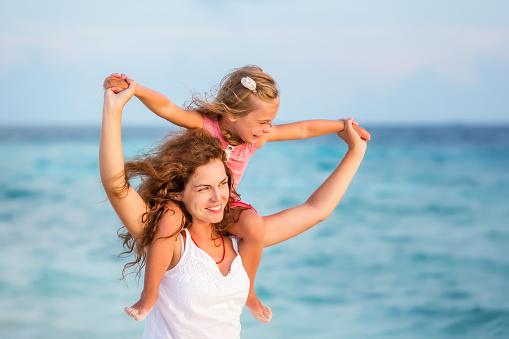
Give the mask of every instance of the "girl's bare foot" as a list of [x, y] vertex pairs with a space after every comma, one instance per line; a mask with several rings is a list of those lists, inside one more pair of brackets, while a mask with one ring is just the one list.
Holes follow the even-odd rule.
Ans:
[[124, 309], [125, 313], [133, 318], [137, 321], [141, 321], [144, 320], [153, 307], [148, 307], [144, 304], [142, 300], [141, 300], [137, 302], [137, 303], [130, 307], [125, 307]]
[[271, 309], [268, 307], [263, 305], [255, 294], [250, 294], [246, 302], [246, 305], [251, 312], [255, 318], [264, 323], [267, 323], [271, 321], [272, 315]]

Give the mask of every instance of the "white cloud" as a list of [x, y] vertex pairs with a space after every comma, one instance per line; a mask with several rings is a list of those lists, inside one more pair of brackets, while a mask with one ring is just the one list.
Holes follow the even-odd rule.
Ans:
[[285, 41], [285, 45], [290, 47], [292, 55], [302, 58], [309, 62], [326, 63], [335, 67], [353, 68], [370, 72], [377, 76], [391, 79], [396, 78], [403, 78], [422, 69], [433, 69], [445, 77], [461, 83], [475, 81], [475, 65], [481, 58], [490, 58], [509, 61], [508, 55], [509, 49], [509, 29], [469, 28], [445, 27], [443, 28], [425, 27], [403, 29], [390, 27], [349, 27], [333, 26], [324, 30], [292, 30], [293, 36], [285, 32], [278, 35], [280, 41]]
[[[433, 72], [446, 81], [462, 85], [475, 85], [479, 80], [478, 63], [493, 60], [509, 65], [509, 24], [503, 20], [499, 2], [491, 0], [465, 3], [418, 2], [414, 4], [399, 1], [351, 3], [328, 1], [307, 2], [301, 1], [230, 2], [212, 6], [199, 2], [172, 2], [150, 1], [142, 5], [135, 2], [113, 1], [102, 2], [94, 0], [80, 6], [66, 2], [61, 6], [36, 3], [25, 11], [20, 4], [14, 14], [0, 13], [0, 80], [9, 82], [6, 77], [26, 69], [41, 70], [41, 74], [68, 74], [76, 69], [91, 82], [101, 74], [119, 70], [137, 73], [159, 85], [168, 83], [166, 76], [171, 73], [171, 79], [201, 91], [216, 83], [228, 69], [250, 63], [258, 64], [275, 76], [286, 95], [291, 93], [295, 102], [311, 95], [326, 107], [343, 103], [364, 92], [388, 93], [418, 72]], [[296, 110], [303, 107], [300, 103], [290, 108]], [[310, 103], [306, 109], [313, 109]]]
[[52, 64], [70, 64], [94, 61], [99, 62], [105, 58], [135, 59], [144, 58], [151, 64], [168, 63], [172, 58], [179, 57], [197, 62], [204, 58], [213, 59], [237, 58], [248, 54], [255, 61], [271, 56], [297, 64], [325, 64], [338, 69], [355, 69], [361, 72], [371, 72], [374, 77], [379, 77], [390, 83], [423, 69], [433, 69], [446, 78], [462, 83], [472, 83], [476, 81], [475, 65], [480, 59], [491, 58], [509, 62], [509, 30], [504, 28], [450, 27], [368, 27], [333, 25], [314, 27], [260, 28], [233, 29], [221, 24], [214, 26], [202, 25], [193, 22], [183, 26], [181, 22], [177, 25], [169, 24], [157, 27], [128, 26], [116, 31], [107, 25], [78, 26], [62, 26], [26, 25], [12, 33], [2, 32], [0, 36], [0, 49], [6, 52], [0, 55], [2, 67], [20, 66], [31, 61], [35, 55], [41, 54]]

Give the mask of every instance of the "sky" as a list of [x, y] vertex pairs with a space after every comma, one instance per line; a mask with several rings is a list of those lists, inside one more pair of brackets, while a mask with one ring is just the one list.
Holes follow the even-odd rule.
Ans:
[[[246, 1], [96, 0], [78, 1], [0, 0], [0, 126], [100, 126], [103, 95], [102, 82], [110, 73], [123, 72], [141, 84], [164, 94], [181, 107], [194, 91], [202, 94], [217, 85], [228, 70], [250, 64], [258, 65], [275, 78], [281, 89], [281, 104], [275, 123], [321, 118], [334, 119], [353, 117], [362, 125], [412, 125], [475, 124], [492, 125], [509, 124], [509, 1], [503, 0], [326, 1], [272, 0]], [[165, 123], [134, 98], [125, 106], [123, 125], [161, 126]]]

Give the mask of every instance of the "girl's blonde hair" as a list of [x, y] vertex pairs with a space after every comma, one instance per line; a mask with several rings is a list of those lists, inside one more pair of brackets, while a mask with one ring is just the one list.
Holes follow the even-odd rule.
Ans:
[[[268, 102], [279, 97], [279, 87], [275, 80], [268, 74], [263, 71], [260, 67], [253, 65], [248, 65], [231, 71], [222, 79], [218, 87], [212, 90], [203, 98], [196, 94], [193, 95], [191, 102], [186, 108], [198, 111], [200, 114], [227, 116], [236, 118], [243, 117], [256, 110], [256, 98], [264, 102]], [[256, 91], [252, 91], [244, 86], [240, 80], [245, 77], [250, 77], [256, 84]]]

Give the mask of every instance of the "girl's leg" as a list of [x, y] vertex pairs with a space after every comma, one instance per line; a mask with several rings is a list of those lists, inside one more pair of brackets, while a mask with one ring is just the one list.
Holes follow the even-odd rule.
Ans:
[[171, 246], [168, 245], [168, 241], [176, 242], [173, 237], [170, 239], [159, 239], [155, 241], [149, 246], [147, 248], [147, 252], [144, 281], [144, 287], [139, 301], [130, 307], [125, 307], [124, 311], [137, 321], [141, 321], [145, 319], [148, 314], [153, 308], [157, 300], [159, 287], [161, 281], [164, 274], [170, 265], [172, 256], [172, 252], [168, 253]]
[[255, 276], [263, 253], [263, 244], [265, 233], [265, 226], [263, 220], [254, 209], [248, 209], [241, 212], [239, 220], [228, 228], [229, 232], [243, 239], [239, 242], [239, 253], [242, 259], [243, 265], [250, 279], [250, 289], [246, 305], [249, 309], [255, 318], [265, 323], [271, 321], [272, 313], [269, 307], [263, 305], [255, 294], [254, 285]]

